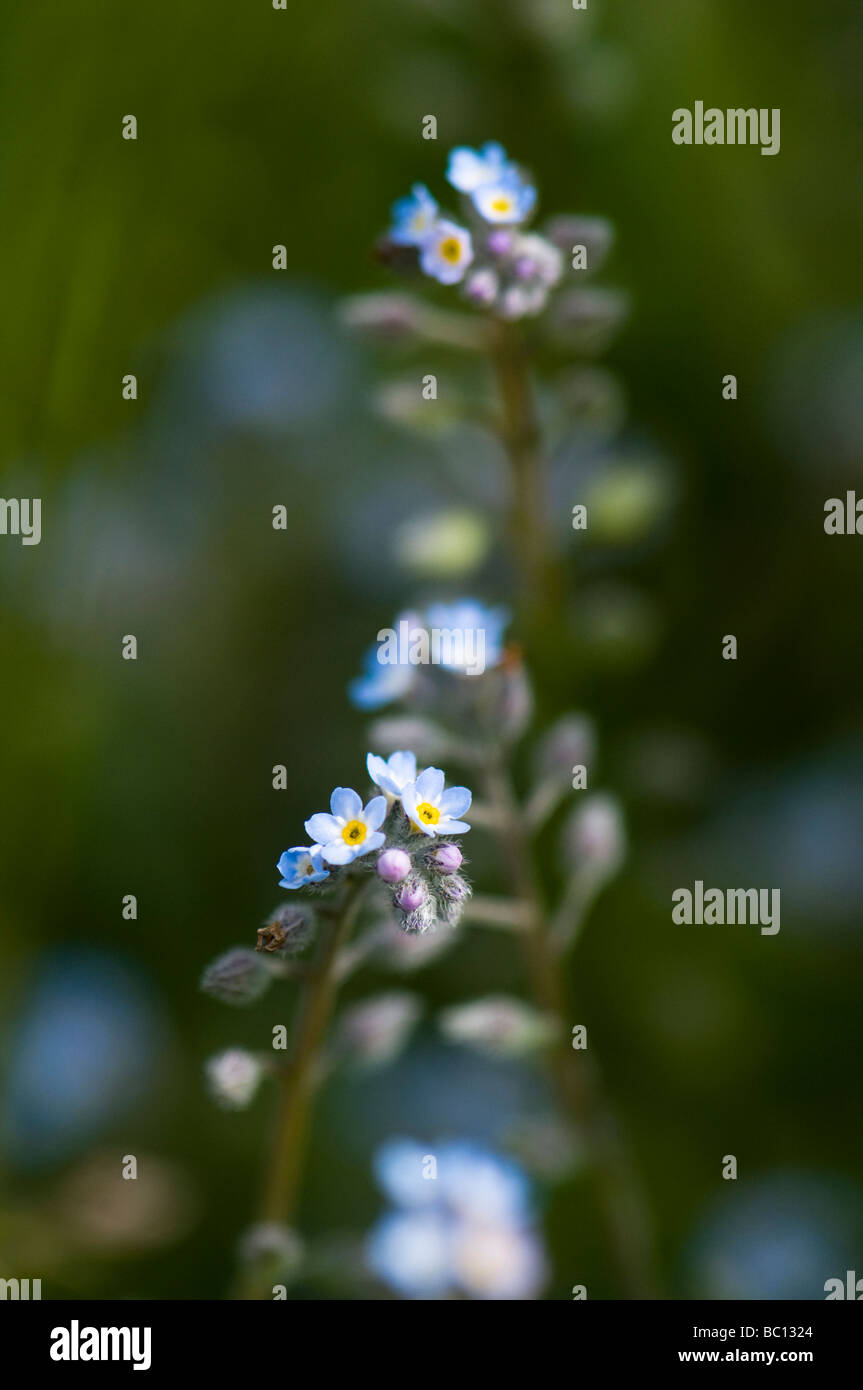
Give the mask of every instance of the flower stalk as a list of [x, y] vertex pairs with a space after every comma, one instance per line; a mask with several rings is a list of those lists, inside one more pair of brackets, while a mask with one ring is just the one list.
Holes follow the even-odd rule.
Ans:
[[[492, 341], [491, 356], [500, 395], [500, 435], [511, 466], [511, 531], [520, 566], [526, 632], [555, 631], [562, 588], [555, 542], [548, 523], [542, 435], [536, 411], [528, 357], [519, 327], [501, 322]], [[598, 1068], [570, 1046], [567, 1028], [560, 1026], [550, 1046], [550, 1063], [559, 1101], [584, 1138], [593, 1177], [621, 1281], [628, 1297], [641, 1299], [657, 1297], [649, 1217], [640, 1188], [622, 1142], [619, 1125], [601, 1089]], [[532, 995], [539, 1010], [565, 1023], [570, 1016], [563, 979], [563, 950], [576, 939], [579, 923], [564, 922], [561, 917], [589, 904], [589, 898], [567, 894], [553, 933], [547, 923], [543, 897], [533, 862], [529, 824], [514, 793], [503, 750], [494, 751], [486, 780], [488, 802], [497, 809], [513, 893], [524, 906], [525, 924], [522, 934]]]
[[542, 895], [533, 863], [529, 833], [503, 759], [499, 756], [490, 763], [487, 780], [487, 797], [498, 805], [505, 828], [502, 841], [513, 890], [525, 909], [523, 939], [529, 983], [534, 1002], [542, 1013], [561, 1022], [549, 1044], [549, 1061], [560, 1104], [583, 1138], [591, 1172], [625, 1296], [638, 1300], [658, 1297], [649, 1217], [641, 1190], [622, 1141], [619, 1124], [602, 1090], [598, 1069], [582, 1052], [571, 1049], [566, 1024], [570, 1014], [563, 977], [563, 963], [549, 932]]
[[[345, 874], [337, 900], [319, 909], [320, 929], [317, 955], [303, 988], [295, 1020], [291, 1056], [279, 1079], [280, 1092], [273, 1138], [261, 1200], [259, 1218], [261, 1224], [287, 1225], [293, 1220], [298, 1199], [312, 1104], [321, 1066], [321, 1054], [339, 985], [338, 960], [350, 937], [363, 891], [370, 879], [362, 874]], [[240, 1298], [251, 1299], [270, 1296], [270, 1290], [261, 1288], [260, 1270], [252, 1263], [241, 1282]]]

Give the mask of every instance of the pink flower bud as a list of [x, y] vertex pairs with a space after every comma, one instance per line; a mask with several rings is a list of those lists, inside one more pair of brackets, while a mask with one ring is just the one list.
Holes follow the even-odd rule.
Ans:
[[432, 863], [439, 872], [447, 874], [454, 873], [462, 866], [463, 856], [458, 846], [452, 843], [444, 843], [437, 847], [432, 857]]
[[405, 913], [413, 913], [422, 905], [426, 897], [426, 891], [422, 881], [416, 880], [406, 884], [400, 889], [396, 897], [396, 903]]
[[411, 859], [405, 851], [398, 849], [386, 849], [379, 857], [377, 861], [377, 873], [387, 883], [398, 883], [405, 879], [411, 871]]
[[506, 256], [510, 251], [513, 244], [513, 238], [512, 234], [499, 228], [489, 234], [487, 241], [488, 250], [494, 255], [499, 256]]

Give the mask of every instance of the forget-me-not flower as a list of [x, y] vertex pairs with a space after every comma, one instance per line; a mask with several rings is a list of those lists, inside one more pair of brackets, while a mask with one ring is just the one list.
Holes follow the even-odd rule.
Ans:
[[294, 847], [283, 852], [276, 866], [281, 876], [279, 886], [290, 890], [299, 889], [307, 884], [320, 882], [329, 877], [329, 871], [323, 866], [321, 847], [318, 843], [311, 846]]
[[[427, 628], [448, 631], [483, 633], [485, 668], [490, 668], [500, 664], [503, 654], [503, 635], [510, 616], [508, 610], [502, 607], [491, 608], [474, 599], [466, 598], [449, 603], [440, 602], [431, 604], [424, 615], [424, 623]], [[449, 652], [443, 651], [451, 660], [443, 660], [441, 664], [454, 671], [463, 669], [454, 663], [452, 657], [457, 656], [457, 645], [452, 643]], [[464, 640], [462, 648], [465, 653], [472, 649], [472, 644]]]
[[471, 826], [458, 818], [469, 809], [473, 796], [467, 787], [457, 786], [445, 790], [445, 776], [442, 770], [432, 767], [424, 770], [415, 781], [403, 789], [401, 796], [403, 809], [413, 824], [427, 836], [458, 834], [468, 832]]
[[387, 814], [387, 801], [385, 796], [374, 797], [364, 808], [360, 796], [352, 789], [337, 786], [331, 796], [331, 813], [315, 813], [305, 824], [306, 831], [320, 847], [324, 862], [331, 865], [346, 865], [358, 857], [380, 847], [385, 842], [385, 836], [379, 829]]
[[473, 247], [470, 231], [447, 219], [439, 219], [433, 230], [422, 244], [420, 251], [420, 266], [424, 273], [446, 285], [458, 283], [463, 277], [473, 259]]
[[471, 194], [482, 185], [495, 182], [514, 167], [508, 159], [505, 149], [498, 142], [486, 142], [479, 151], [466, 147], [456, 147], [450, 153], [447, 172], [447, 178], [451, 185], [461, 192]]
[[[348, 684], [349, 697], [358, 708], [366, 710], [375, 709], [402, 699], [406, 696], [415, 680], [417, 668], [408, 661], [391, 661], [385, 654], [385, 648], [378, 644], [368, 649], [363, 659], [363, 673]], [[396, 619], [395, 630], [399, 631], [403, 622], [407, 622], [412, 630], [421, 625], [421, 619], [416, 612], [403, 612]]]
[[547, 1276], [546, 1258], [533, 1220], [528, 1182], [517, 1165], [471, 1143], [436, 1144], [430, 1154], [412, 1140], [393, 1140], [378, 1152], [375, 1162], [376, 1176], [395, 1207], [376, 1224], [367, 1242], [367, 1260], [376, 1274], [403, 1296], [411, 1298], [441, 1298], [458, 1292], [477, 1299], [529, 1299], [538, 1296]]
[[386, 760], [371, 753], [367, 754], [367, 768], [371, 779], [388, 797], [399, 798], [406, 786], [414, 782], [417, 775], [415, 754], [408, 751], [396, 751]]
[[397, 201], [392, 207], [393, 226], [390, 233], [391, 239], [398, 244], [421, 247], [435, 228], [438, 214], [438, 205], [424, 184], [417, 183], [413, 187], [410, 195]]
[[470, 194], [475, 208], [487, 222], [503, 224], [520, 223], [530, 215], [536, 201], [536, 190], [516, 172], [510, 172], [492, 182], [482, 184]]

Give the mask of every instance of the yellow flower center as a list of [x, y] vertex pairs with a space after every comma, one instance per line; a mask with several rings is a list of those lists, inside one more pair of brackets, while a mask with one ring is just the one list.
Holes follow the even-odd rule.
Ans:
[[356, 820], [352, 820], [345, 825], [341, 832], [343, 840], [350, 845], [356, 845], [362, 843], [366, 837], [367, 833], [367, 827], [362, 821]]
[[420, 820], [427, 825], [433, 825], [438, 823], [440, 819], [440, 810], [429, 802], [425, 802], [418, 805], [417, 809], [417, 813]]
[[499, 196], [492, 201], [492, 209], [499, 213], [503, 213], [507, 212], [511, 209], [512, 205], [511, 199], [501, 196]]
[[455, 264], [461, 259], [461, 244], [456, 238], [450, 237], [442, 241], [439, 248], [441, 257], [448, 262]]

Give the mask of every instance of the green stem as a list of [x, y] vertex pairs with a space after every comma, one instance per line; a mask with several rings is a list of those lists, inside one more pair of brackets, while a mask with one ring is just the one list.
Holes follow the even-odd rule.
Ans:
[[[571, 1048], [566, 1024], [570, 1017], [562, 975], [562, 962], [546, 923], [543, 899], [532, 858], [529, 829], [513, 791], [505, 761], [498, 752], [488, 773], [489, 799], [501, 809], [503, 842], [515, 897], [527, 905], [527, 920], [523, 933], [532, 992], [538, 1008], [561, 1021], [558, 1040], [551, 1049], [550, 1062], [561, 1104], [582, 1134], [622, 1285], [631, 1298], [656, 1298], [651, 1230], [647, 1209], [610, 1105], [602, 1094], [596, 1061]], [[509, 457], [512, 478], [511, 533], [520, 571], [522, 620], [532, 644], [531, 658], [550, 684], [560, 663], [557, 647], [563, 627], [562, 614], [563, 577], [548, 519], [543, 445], [526, 349], [518, 327], [502, 323], [493, 325], [490, 350], [500, 396], [502, 441]], [[543, 634], [549, 634], [551, 646], [542, 643]]]
[[525, 627], [529, 630], [553, 621], [562, 593], [561, 572], [554, 539], [549, 526], [543, 445], [526, 350], [520, 331], [514, 324], [495, 322], [492, 327], [490, 351], [500, 399], [500, 434], [510, 462], [512, 483], [509, 528], [519, 570], [522, 609]]
[[523, 935], [531, 990], [538, 1009], [560, 1022], [555, 1042], [550, 1045], [549, 1056], [553, 1079], [562, 1107], [582, 1137], [621, 1283], [630, 1299], [648, 1299], [657, 1297], [650, 1219], [638, 1179], [630, 1164], [612, 1108], [602, 1091], [597, 1063], [569, 1045], [571, 1015], [558, 959], [546, 923], [542, 897], [533, 864], [527, 829], [503, 762], [499, 760], [490, 768], [488, 794], [500, 807], [505, 824], [504, 841], [513, 890], [529, 910]]
[[[339, 898], [320, 912], [320, 930], [317, 955], [311, 972], [304, 985], [295, 1022], [291, 1057], [280, 1077], [280, 1094], [274, 1135], [258, 1218], [261, 1223], [289, 1224], [293, 1219], [298, 1199], [313, 1097], [317, 1083], [321, 1049], [325, 1038], [338, 988], [337, 961], [352, 929], [361, 894], [367, 882], [365, 876], [349, 875], [345, 877]], [[259, 1271], [251, 1267], [242, 1281], [240, 1295], [245, 1299], [269, 1296], [260, 1289]]]

